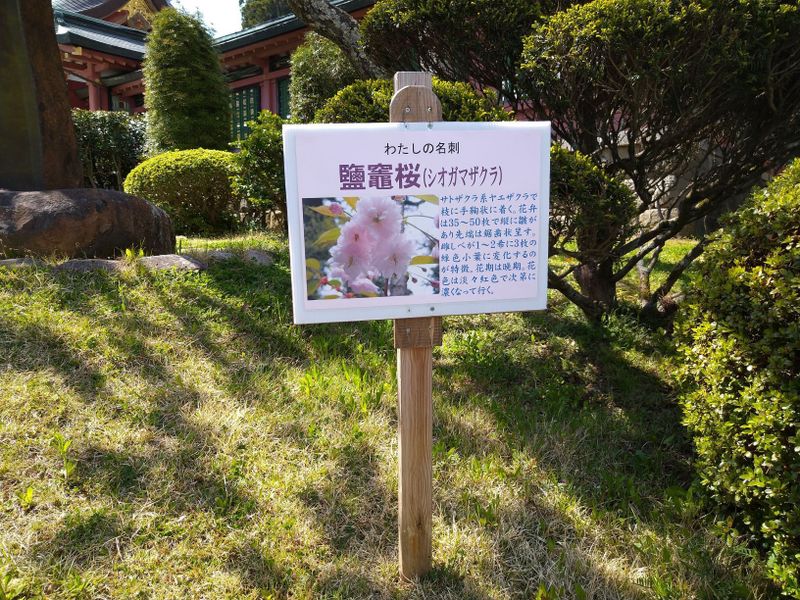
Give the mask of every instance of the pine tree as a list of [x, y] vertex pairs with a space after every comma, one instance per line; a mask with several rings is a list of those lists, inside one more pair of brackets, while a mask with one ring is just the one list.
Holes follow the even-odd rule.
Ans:
[[145, 104], [148, 111], [148, 143], [152, 151], [198, 148], [227, 149], [230, 138], [230, 100], [229, 91], [223, 77], [218, 54], [213, 47], [210, 33], [199, 19], [174, 9], [161, 10], [153, 21], [153, 28], [147, 40], [144, 68], [145, 92]]

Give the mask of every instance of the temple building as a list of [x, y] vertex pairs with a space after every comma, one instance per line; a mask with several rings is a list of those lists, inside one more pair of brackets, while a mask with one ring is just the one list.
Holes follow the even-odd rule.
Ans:
[[[171, 5], [169, 0], [52, 0], [56, 32], [68, 85], [72, 107], [94, 110], [121, 110], [135, 113], [144, 111], [144, 86], [142, 74], [146, 38], [153, 16], [160, 10]], [[283, 116], [288, 116], [289, 55], [302, 41], [307, 28], [296, 16], [289, 14], [251, 28], [216, 38], [213, 43], [220, 54], [222, 66], [231, 91], [233, 138], [246, 135], [245, 123], [256, 118], [260, 110], [267, 109]], [[335, 4], [359, 19], [375, 0], [331, 0]]]

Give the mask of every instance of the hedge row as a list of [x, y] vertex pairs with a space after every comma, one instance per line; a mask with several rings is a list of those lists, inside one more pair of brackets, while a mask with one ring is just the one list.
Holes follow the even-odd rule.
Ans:
[[687, 388], [682, 400], [686, 424], [694, 438], [699, 476], [717, 504], [730, 515], [735, 529], [750, 536], [768, 557], [767, 563], [774, 578], [782, 584], [787, 595], [800, 598], [800, 404], [800, 160], [796, 162], [764, 190], [755, 194], [747, 206], [734, 213], [708, 250], [693, 281], [678, 329], [679, 348], [683, 356], [682, 372]]

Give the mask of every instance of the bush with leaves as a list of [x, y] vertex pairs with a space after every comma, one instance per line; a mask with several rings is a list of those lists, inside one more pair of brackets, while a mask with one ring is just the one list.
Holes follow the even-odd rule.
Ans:
[[539, 18], [573, 2], [553, 0], [451, 0], [447, 2], [432, 2], [428, 0], [380, 0], [361, 22], [361, 29], [366, 52], [379, 64], [390, 71], [403, 70], [427, 70], [446, 80], [471, 81], [481, 89], [489, 88], [500, 91], [504, 99], [515, 105], [520, 99], [516, 82], [518, 75], [517, 65], [524, 37]]
[[290, 102], [290, 113], [294, 121], [303, 122], [310, 122], [319, 108], [340, 90], [358, 79], [357, 73], [343, 53], [336, 44], [313, 32], [308, 32], [304, 41], [291, 55], [291, 71], [292, 75], [289, 88]]
[[[564, 279], [556, 281], [557, 289], [569, 295], [586, 313], [596, 317], [609, 308], [602, 295], [633, 269], [639, 269], [644, 312], [664, 315], [674, 308], [670, 290], [706, 244], [702, 241], [674, 266], [666, 281], [655, 290], [646, 289], [656, 258], [668, 240], [755, 185], [767, 171], [783, 165], [796, 154], [800, 138], [800, 9], [797, 0], [735, 0], [674, 2], [670, 0], [596, 0], [558, 13], [536, 24], [523, 44], [521, 85], [530, 116], [550, 119], [556, 136], [598, 163], [610, 174], [627, 179], [637, 197], [637, 212], [645, 217], [660, 213], [644, 231], [616, 242], [601, 270], [578, 272], [580, 290]], [[581, 290], [600, 290], [599, 298]], [[614, 264], [617, 256], [630, 257]]]
[[195, 149], [167, 152], [147, 159], [131, 171], [125, 181], [125, 191], [150, 201], [164, 209], [172, 219], [177, 234], [204, 234], [228, 232], [236, 226], [239, 207], [239, 197], [234, 190], [233, 179], [237, 170], [232, 153], [216, 150]]
[[201, 21], [187, 14], [169, 8], [158, 12], [153, 21], [153, 27], [147, 39], [144, 65], [145, 103], [148, 110], [148, 147], [153, 151], [199, 148], [222, 149], [227, 148], [231, 135], [230, 94], [222, 74], [219, 57], [212, 45], [211, 35]]
[[[393, 93], [392, 81], [386, 80], [362, 80], [348, 86], [329, 99], [315, 115], [315, 122], [328, 123], [389, 122], [389, 107]], [[434, 78], [433, 83], [433, 90], [439, 98], [442, 105], [443, 121], [501, 121], [511, 119], [511, 115], [497, 105], [496, 98], [493, 91], [488, 91], [482, 96], [466, 83], [444, 81]]]
[[737, 213], [709, 246], [693, 282], [693, 289], [678, 328], [679, 347], [683, 356], [682, 375], [688, 387], [682, 399], [686, 423], [694, 438], [701, 481], [717, 502], [730, 512], [735, 528], [747, 532], [767, 555], [771, 573], [794, 598], [800, 596], [800, 394], [800, 160], [796, 162], [764, 190], [755, 194], [748, 205]]
[[247, 139], [236, 142], [239, 152], [234, 155], [234, 160], [238, 167], [235, 179], [235, 190], [247, 203], [248, 220], [266, 226], [268, 215], [278, 213], [285, 215], [284, 159], [282, 133], [283, 118], [268, 111], [262, 111], [257, 120], [249, 123], [250, 133]]
[[[565, 278], [568, 274], [588, 269], [598, 270], [611, 267], [617, 258], [614, 253], [615, 246], [630, 235], [634, 229], [633, 220], [636, 213], [636, 200], [629, 187], [622, 182], [610, 176], [587, 157], [578, 152], [572, 152], [555, 145], [551, 149], [550, 244], [550, 254], [564, 256], [570, 264], [562, 273], [553, 272], [550, 277]], [[613, 286], [604, 290], [580, 288], [582, 293], [603, 299], [610, 307], [615, 301]], [[597, 281], [601, 278], [578, 277], [580, 281]]]
[[133, 116], [123, 112], [93, 111], [74, 109], [72, 114], [84, 176], [84, 184], [88, 187], [121, 190], [126, 176], [140, 161], [144, 152], [145, 142], [145, 118], [141, 116]]

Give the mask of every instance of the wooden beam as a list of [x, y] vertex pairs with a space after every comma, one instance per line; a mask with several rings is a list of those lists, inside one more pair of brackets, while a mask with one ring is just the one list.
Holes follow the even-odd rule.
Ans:
[[[397, 349], [399, 432], [399, 505], [398, 518], [399, 540], [399, 565], [401, 576], [410, 580], [421, 577], [430, 570], [432, 561], [432, 346], [441, 345], [442, 335], [441, 317], [410, 318], [394, 320], [394, 344]], [[432, 90], [432, 79], [429, 73], [397, 72], [394, 78], [395, 93], [390, 104], [390, 122], [425, 122], [442, 121], [441, 103]]]

